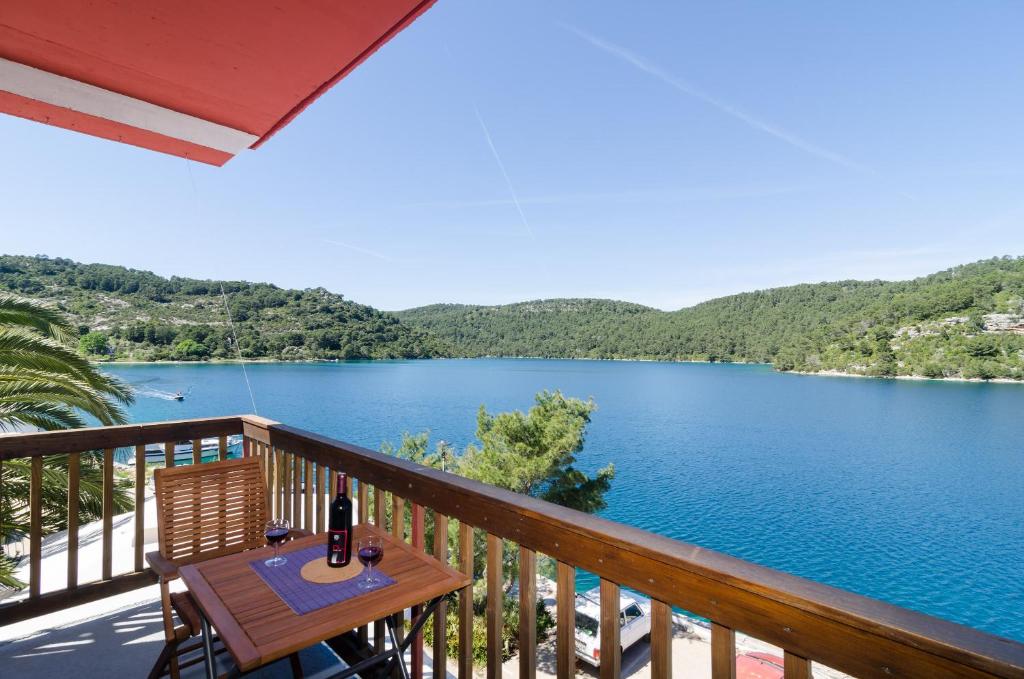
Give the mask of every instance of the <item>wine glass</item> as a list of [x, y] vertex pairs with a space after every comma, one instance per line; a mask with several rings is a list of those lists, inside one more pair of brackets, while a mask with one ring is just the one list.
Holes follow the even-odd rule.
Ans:
[[383, 557], [383, 544], [381, 538], [376, 536], [368, 536], [358, 540], [357, 551], [357, 558], [364, 566], [364, 574], [359, 583], [360, 588], [366, 590], [371, 589], [383, 580], [373, 573], [373, 567], [380, 563]]
[[265, 537], [269, 545], [274, 546], [274, 557], [265, 561], [265, 565], [269, 567], [278, 567], [287, 563], [287, 558], [279, 555], [279, 547], [288, 537], [290, 526], [289, 521], [285, 519], [270, 519], [265, 526]]

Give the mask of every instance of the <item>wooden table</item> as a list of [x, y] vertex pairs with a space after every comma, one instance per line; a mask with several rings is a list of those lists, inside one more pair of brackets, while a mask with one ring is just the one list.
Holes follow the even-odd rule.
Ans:
[[[208, 674], [216, 668], [208, 626], [215, 628], [218, 636], [236, 663], [238, 671], [244, 673], [376, 620], [385, 619], [412, 606], [430, 602], [434, 604], [446, 595], [471, 584], [472, 579], [370, 525], [361, 524], [354, 527], [354, 542], [367, 535], [380, 536], [384, 546], [384, 557], [377, 569], [394, 579], [396, 584], [337, 603], [300, 616], [294, 613], [248, 564], [261, 556], [264, 550], [252, 550], [182, 567], [179, 572], [203, 615], [204, 642], [207, 652]], [[281, 555], [324, 543], [324, 534], [295, 539], [281, 547]], [[380, 663], [393, 654], [393, 650], [375, 658]], [[425, 610], [419, 621], [421, 626], [430, 610]]]

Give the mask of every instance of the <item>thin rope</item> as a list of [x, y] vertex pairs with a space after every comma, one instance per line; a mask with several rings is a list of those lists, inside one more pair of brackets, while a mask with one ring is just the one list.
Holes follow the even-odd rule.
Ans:
[[231, 315], [225, 290], [222, 283], [220, 287], [232, 337], [240, 363], [247, 388], [252, 404], [254, 414], [258, 416], [258, 411], [254, 397], [253, 391], [248, 377], [244, 359], [242, 355]]
[[[220, 287], [231, 334], [230, 339], [234, 344], [252, 406], [254, 415], [259, 415], [250, 381], [248, 377], [246, 368], [245, 361], [242, 355], [238, 338], [230, 311], [226, 292], [221, 282]], [[200, 215], [200, 203], [197, 189], [192, 171], [190, 159], [187, 154], [184, 157], [191, 187], [193, 192], [197, 222]]]

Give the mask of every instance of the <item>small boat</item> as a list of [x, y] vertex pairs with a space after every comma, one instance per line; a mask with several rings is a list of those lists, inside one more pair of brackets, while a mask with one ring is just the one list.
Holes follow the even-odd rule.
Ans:
[[183, 401], [185, 397], [180, 391], [177, 391], [172, 397], [173, 400], [179, 401]]
[[[192, 441], [178, 441], [174, 447], [174, 457], [175, 463], [189, 462], [193, 461], [193, 446]], [[164, 445], [159, 443], [153, 443], [145, 445], [145, 456], [147, 462], [165, 462], [165, 454]], [[219, 439], [215, 437], [201, 439], [201, 457], [205, 459], [218, 456], [219, 451]], [[232, 435], [227, 437], [227, 444], [229, 450], [242, 444], [242, 435]], [[131, 458], [132, 463], [135, 458]]]

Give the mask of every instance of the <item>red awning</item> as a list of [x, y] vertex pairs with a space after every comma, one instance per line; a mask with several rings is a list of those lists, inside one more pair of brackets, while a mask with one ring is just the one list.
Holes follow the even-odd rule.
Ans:
[[0, 112], [220, 166], [243, 149], [257, 147], [433, 4], [431, 0], [0, 0]]

